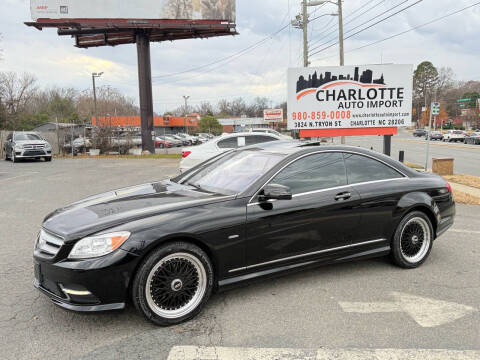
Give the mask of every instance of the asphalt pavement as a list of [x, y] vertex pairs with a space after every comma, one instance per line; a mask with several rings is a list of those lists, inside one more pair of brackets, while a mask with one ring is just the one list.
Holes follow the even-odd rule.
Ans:
[[196, 319], [178, 326], [159, 328], [145, 321], [132, 306], [123, 311], [88, 314], [79, 314], [60, 309], [33, 288], [32, 252], [35, 238], [44, 216], [54, 209], [95, 193], [172, 176], [177, 172], [178, 160], [64, 159], [51, 162], [24, 162], [16, 164], [0, 161], [0, 278], [2, 293], [0, 301], [0, 346], [2, 359], [245, 359], [361, 359], [393, 358], [402, 359], [480, 359], [480, 241], [480, 207], [458, 205], [455, 227], [435, 242], [431, 256], [423, 266], [414, 270], [403, 270], [394, 266], [385, 258], [327, 266], [250, 285], [214, 295], [205, 309]]
[[[454, 172], [460, 174], [467, 174], [480, 176], [480, 145], [468, 145], [457, 142], [450, 143], [439, 141], [431, 141], [430, 145], [429, 168], [431, 168], [431, 158], [454, 158]], [[405, 153], [405, 160], [423, 166], [425, 165], [426, 157], [427, 141], [422, 137], [415, 137], [409, 132], [400, 128], [398, 135], [392, 136], [392, 151], [391, 156], [397, 160], [399, 156], [399, 151], [403, 150]], [[360, 146], [368, 149], [372, 148], [376, 151], [383, 152], [383, 136], [363, 136], [359, 137], [346, 137], [346, 145]], [[335, 138], [334, 142], [339, 144], [339, 138]]]

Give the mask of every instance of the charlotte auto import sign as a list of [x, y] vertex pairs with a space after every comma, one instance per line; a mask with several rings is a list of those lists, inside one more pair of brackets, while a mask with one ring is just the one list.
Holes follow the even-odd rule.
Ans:
[[283, 122], [283, 109], [266, 109], [268, 110], [264, 110], [264, 121], [267, 122]]
[[288, 70], [288, 129], [298, 129], [302, 130], [317, 129], [342, 129], [359, 128], [402, 127], [411, 126], [412, 114], [413, 65], [365, 65], [357, 66], [302, 68], [292, 68]]

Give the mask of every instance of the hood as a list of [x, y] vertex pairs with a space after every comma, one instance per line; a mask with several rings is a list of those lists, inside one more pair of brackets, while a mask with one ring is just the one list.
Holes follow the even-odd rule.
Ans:
[[121, 189], [93, 196], [54, 211], [45, 218], [43, 226], [45, 229], [63, 237], [67, 241], [90, 235], [128, 222], [155, 215], [188, 207], [196, 206], [225, 200], [232, 197], [219, 194], [208, 193], [199, 191], [192, 187], [177, 184], [168, 180], [160, 182], [149, 183]]

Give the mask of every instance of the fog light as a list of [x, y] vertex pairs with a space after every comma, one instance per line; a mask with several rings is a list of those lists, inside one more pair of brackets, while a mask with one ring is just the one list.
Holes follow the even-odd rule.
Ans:
[[78, 290], [66, 288], [63, 285], [59, 284], [60, 287], [65, 294], [79, 296], [85, 296], [92, 295], [90, 291], [86, 290]]

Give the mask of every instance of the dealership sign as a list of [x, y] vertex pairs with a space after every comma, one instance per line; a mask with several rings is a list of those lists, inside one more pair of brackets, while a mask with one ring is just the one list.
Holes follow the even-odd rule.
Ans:
[[305, 130], [312, 129], [336, 129], [380, 127], [400, 127], [411, 126], [412, 114], [413, 66], [409, 65], [366, 65], [361, 66], [326, 67], [308, 68], [292, 68], [288, 70], [288, 128]]
[[264, 110], [264, 121], [267, 122], [283, 122], [283, 109], [266, 109], [268, 110]]

